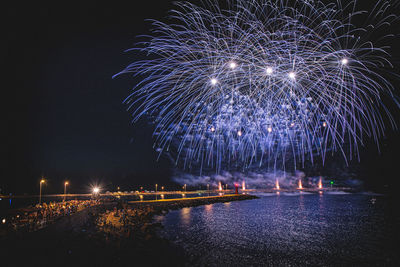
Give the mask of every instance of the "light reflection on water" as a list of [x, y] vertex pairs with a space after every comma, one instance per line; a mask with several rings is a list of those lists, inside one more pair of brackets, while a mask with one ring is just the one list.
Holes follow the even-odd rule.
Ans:
[[[260, 199], [225, 203], [220, 203], [172, 211], [165, 216], [158, 218], [165, 226], [161, 234], [183, 248], [188, 255], [191, 265], [231, 266], [252, 265], [290, 265], [294, 266], [317, 265], [351, 265], [390, 264], [397, 260], [394, 248], [389, 245], [393, 240], [394, 222], [398, 222], [398, 214], [391, 215], [391, 205], [385, 197], [374, 197], [366, 195], [352, 195], [302, 194], [287, 196], [274, 194], [264, 195]], [[377, 199], [375, 203], [370, 202], [372, 197]]]
[[191, 217], [191, 214], [190, 213], [192, 208], [190, 207], [185, 207], [187, 208], [182, 208], [180, 211], [181, 214], [180, 215], [181, 221], [183, 225], [189, 225]]

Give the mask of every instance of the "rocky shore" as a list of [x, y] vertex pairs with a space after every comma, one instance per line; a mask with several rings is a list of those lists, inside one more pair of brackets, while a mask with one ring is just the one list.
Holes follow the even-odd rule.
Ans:
[[156, 232], [160, 225], [152, 221], [155, 214], [167, 214], [168, 210], [224, 202], [252, 199], [257, 197], [250, 195], [227, 195], [223, 196], [159, 201], [130, 202], [126, 203], [118, 201], [108, 201], [94, 207], [90, 207], [73, 215], [62, 218], [52, 225], [35, 232], [22, 234], [14, 233], [5, 237], [0, 240], [5, 257], [2, 266], [103, 266], [115, 266], [125, 264], [132, 266], [183, 266], [185, 261], [184, 252], [169, 242], [157, 236]]

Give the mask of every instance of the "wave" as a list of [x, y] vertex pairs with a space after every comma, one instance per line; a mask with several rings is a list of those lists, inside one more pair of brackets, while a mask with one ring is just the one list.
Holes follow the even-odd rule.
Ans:
[[255, 193], [256, 196], [275, 196], [278, 194], [275, 192], [273, 193]]
[[384, 194], [376, 193], [369, 191], [365, 192], [361, 192], [359, 193], [363, 195], [374, 196], [384, 196]]
[[324, 192], [325, 194], [338, 195], [344, 195], [351, 194], [350, 192], [340, 191], [328, 191]]

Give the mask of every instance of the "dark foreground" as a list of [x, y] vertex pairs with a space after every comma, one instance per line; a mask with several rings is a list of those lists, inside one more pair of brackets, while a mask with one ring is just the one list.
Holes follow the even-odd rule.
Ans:
[[159, 237], [156, 233], [161, 225], [152, 221], [155, 214], [166, 214], [169, 210], [215, 203], [257, 198], [249, 195], [231, 195], [229, 196], [189, 199], [176, 201], [140, 202], [125, 203], [108, 201], [88, 208], [69, 216], [62, 217], [49, 226], [33, 232], [16, 231], [1, 237], [1, 266], [118, 266], [122, 265], [131, 266], [184, 266], [187, 258], [183, 250], [175, 246], [165, 239]]

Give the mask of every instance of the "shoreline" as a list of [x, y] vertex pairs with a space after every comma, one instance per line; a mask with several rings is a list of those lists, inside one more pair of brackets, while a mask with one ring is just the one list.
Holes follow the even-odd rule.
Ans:
[[[137, 196], [144, 195], [142, 196], [169, 195], [181, 195], [208, 194], [206, 193], [216, 194], [220, 193], [227, 194], [233, 194], [236, 192], [232, 189], [228, 189], [226, 190], [210, 190], [182, 191], [158, 191], [157, 193], [153, 192], [132, 192], [122, 192], [120, 191], [116, 192], [102, 193], [98, 195], [101, 197], [114, 197]], [[265, 192], [267, 193], [279, 191], [284, 192], [297, 192], [302, 191], [306, 192], [329, 191], [336, 191], [359, 192], [364, 191], [358, 188], [344, 187], [325, 187], [321, 189], [320, 188], [306, 187], [302, 189], [294, 188], [288, 188], [282, 187], [279, 189], [274, 188], [256, 189], [244, 189], [246, 190], [239, 189], [239, 194], [263, 193]], [[86, 198], [90, 198], [94, 195], [91, 193], [86, 193], [72, 194], [68, 193], [66, 194], [43, 194], [41, 198], [65, 198], [63, 197], [72, 198], [81, 197]], [[39, 195], [35, 194], [9, 195], [0, 194], [0, 198], [5, 199], [35, 198], [39, 198]]]

